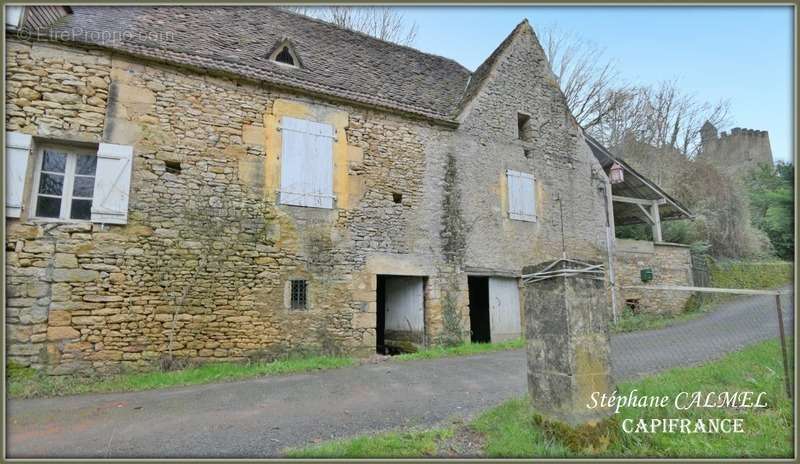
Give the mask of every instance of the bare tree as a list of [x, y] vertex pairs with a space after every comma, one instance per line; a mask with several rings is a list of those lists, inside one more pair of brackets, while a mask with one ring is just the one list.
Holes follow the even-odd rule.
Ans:
[[396, 7], [363, 7], [341, 6], [313, 7], [293, 6], [286, 9], [329, 22], [341, 27], [367, 34], [380, 39], [404, 45], [412, 45], [416, 37], [418, 27], [416, 23], [409, 23], [404, 16]]
[[658, 148], [669, 148], [690, 157], [695, 155], [699, 147], [699, 130], [707, 119], [718, 127], [726, 123], [729, 105], [727, 101], [712, 103], [698, 101], [694, 96], [682, 92], [675, 80], [662, 82], [651, 86], [631, 86], [621, 79], [614, 61], [606, 57], [605, 49], [572, 33], [551, 26], [542, 29], [541, 37], [544, 50], [556, 79], [565, 96], [567, 104], [578, 122], [594, 136], [608, 146], [617, 146], [632, 136], [637, 141]]
[[579, 124], [588, 129], [602, 122], [613, 111], [624, 102], [625, 85], [621, 83], [615, 63], [605, 57], [605, 50], [590, 42], [574, 34], [563, 31], [554, 26], [542, 28], [542, 41], [544, 50], [556, 79], [565, 96], [567, 104]]
[[691, 158], [699, 151], [700, 131], [703, 123], [708, 120], [718, 127], [726, 124], [728, 119], [729, 102], [725, 99], [715, 103], [703, 102], [679, 89], [677, 81], [662, 81], [658, 85], [636, 87], [617, 91], [619, 96], [619, 102], [599, 124], [592, 128], [592, 134], [610, 147], [618, 146], [631, 138], [655, 149], [679, 152], [684, 156]]

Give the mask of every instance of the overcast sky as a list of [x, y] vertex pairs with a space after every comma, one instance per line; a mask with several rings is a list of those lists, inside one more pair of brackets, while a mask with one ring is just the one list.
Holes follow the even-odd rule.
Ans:
[[768, 131], [775, 160], [792, 160], [792, 106], [793, 38], [791, 7], [576, 7], [418, 7], [401, 9], [407, 18], [420, 26], [414, 48], [451, 58], [474, 70], [524, 18], [528, 18], [535, 28], [555, 26], [562, 30], [576, 33], [604, 48], [608, 57], [616, 60], [623, 78], [635, 84], [646, 84], [676, 78], [684, 91], [704, 100], [715, 101], [726, 97], [731, 103], [731, 126], [719, 129], [726, 130], [737, 126]]

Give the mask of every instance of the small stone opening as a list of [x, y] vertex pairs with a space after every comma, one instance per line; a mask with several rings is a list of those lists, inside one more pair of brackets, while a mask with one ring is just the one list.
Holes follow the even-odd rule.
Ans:
[[182, 170], [181, 165], [181, 163], [177, 161], [165, 161], [165, 168], [167, 173], [175, 174], [176, 175], [180, 175]]
[[517, 113], [518, 125], [518, 139], [527, 142], [532, 142], [532, 131], [531, 126], [530, 115], [523, 113], [519, 112]]
[[398, 204], [402, 203], [403, 195], [400, 193], [393, 193], [392, 196], [393, 202], [397, 204]]
[[291, 294], [290, 305], [291, 309], [307, 309], [307, 280], [291, 280]]
[[524, 155], [526, 159], [532, 159], [533, 157], [533, 150], [527, 148], [522, 151], [524, 151]]
[[634, 314], [638, 314], [640, 312], [641, 308], [640, 303], [640, 299], [636, 298], [632, 299], [626, 299], [625, 301], [625, 305], [626, 309], [630, 311]]
[[287, 64], [295, 67], [295, 60], [291, 52], [288, 47], [284, 46], [278, 54], [276, 55], [275, 60], [277, 62]]

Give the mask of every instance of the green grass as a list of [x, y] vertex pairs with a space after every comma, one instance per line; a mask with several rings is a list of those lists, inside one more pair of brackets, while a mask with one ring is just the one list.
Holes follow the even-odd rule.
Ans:
[[22, 368], [11, 365], [7, 370], [7, 395], [12, 398], [27, 398], [71, 395], [88, 393], [138, 391], [243, 379], [261, 376], [293, 373], [350, 366], [356, 362], [353, 358], [341, 357], [318, 356], [314, 357], [281, 360], [269, 362], [233, 363], [210, 363], [175, 371], [165, 372], [127, 373], [104, 377], [66, 376], [48, 376], [28, 368]]
[[[16, 366], [12, 364], [7, 367], [7, 390], [10, 398], [32, 398], [94, 393], [136, 391], [237, 380], [268, 375], [275, 375], [344, 367], [356, 365], [357, 359], [346, 357], [317, 356], [304, 358], [294, 358], [269, 362], [233, 363], [209, 363], [174, 371], [133, 372], [107, 376], [48, 376], [32, 369]], [[501, 350], [520, 348], [524, 346], [522, 339], [517, 339], [495, 344], [478, 344], [466, 343], [452, 347], [437, 347], [393, 357], [392, 360], [403, 361], [469, 355]]]
[[488, 457], [505, 458], [548, 457], [568, 457], [570, 453], [569, 449], [563, 444], [545, 435], [534, 423], [533, 418], [535, 413], [527, 398], [521, 398], [508, 401], [483, 413], [470, 424], [473, 429], [485, 436], [484, 452]]
[[[745, 434], [619, 434], [603, 453], [593, 455], [599, 457], [709, 457], [792, 457], [792, 402], [785, 396], [779, 342], [775, 340], [754, 345], [716, 361], [695, 367], [674, 369], [657, 375], [624, 383], [618, 386], [619, 394], [626, 394], [635, 388], [638, 395], [674, 396], [681, 391], [728, 392], [745, 391], [766, 392], [767, 408], [734, 410], [722, 409], [701, 409], [677, 410], [671, 405], [664, 408], [623, 408], [616, 418], [620, 424], [625, 419], [743, 417]], [[579, 457], [587, 454], [569, 448], [559, 437], [547, 434], [534, 423], [533, 417], [536, 412], [526, 397], [508, 401], [483, 413], [466, 426], [483, 436], [483, 454], [490, 458]], [[440, 428], [426, 431], [398, 432], [365, 436], [314, 445], [310, 447], [287, 452], [293, 457], [428, 457], [437, 448], [436, 441], [441, 441], [453, 433], [453, 428]]]
[[366, 435], [354, 438], [327, 442], [314, 446], [301, 449], [289, 450], [286, 455], [293, 458], [400, 458], [427, 457], [435, 455], [439, 441], [449, 438], [452, 434], [452, 429], [435, 429], [437, 430], [418, 431], [414, 430], [399, 432], [392, 432], [375, 435]]
[[782, 286], [792, 281], [794, 263], [785, 261], [744, 261], [728, 260], [711, 262], [709, 268], [711, 282], [714, 287], [727, 288], [770, 289]]
[[398, 355], [393, 357], [392, 360], [405, 361], [424, 359], [430, 359], [457, 356], [464, 356], [504, 350], [519, 349], [524, 347], [524, 342], [522, 338], [515, 339], [497, 343], [477, 343], [465, 342], [461, 344], [449, 347], [432, 347], [417, 352]]
[[627, 309], [621, 313], [616, 324], [611, 324], [611, 333], [620, 333], [644, 330], [660, 329], [680, 323], [690, 321], [706, 314], [711, 310], [714, 309], [714, 305], [703, 305], [695, 308], [688, 309], [678, 314], [669, 314], [633, 313], [631, 310]]
[[609, 449], [608, 454], [618, 456], [681, 457], [786, 457], [792, 455], [792, 402], [785, 394], [780, 343], [776, 340], [758, 344], [731, 354], [718, 361], [693, 368], [674, 369], [659, 375], [619, 385], [620, 394], [626, 394], [636, 387], [638, 395], [667, 395], [673, 398], [681, 391], [728, 392], [743, 391], [766, 392], [767, 409], [735, 410], [699, 408], [678, 411], [672, 406], [656, 409], [628, 408], [620, 412], [620, 420], [627, 419], [672, 417], [693, 419], [719, 417], [744, 418], [744, 434], [621, 434], [621, 439]]

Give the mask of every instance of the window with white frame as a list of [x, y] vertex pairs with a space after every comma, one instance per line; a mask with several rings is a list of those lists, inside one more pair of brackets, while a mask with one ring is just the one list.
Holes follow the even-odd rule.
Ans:
[[41, 218], [91, 220], [91, 214], [97, 165], [97, 156], [93, 153], [71, 148], [53, 147], [43, 147], [38, 162], [33, 192], [35, 197], [33, 216]]
[[532, 222], [536, 222], [536, 202], [535, 179], [532, 174], [511, 170], [507, 171], [509, 214], [510, 219]]
[[282, 141], [280, 195], [280, 203], [288, 205], [321, 208], [333, 208], [334, 193], [333, 188], [333, 144], [335, 140], [335, 129], [331, 125], [283, 116], [280, 123], [280, 129]]
[[133, 161], [133, 146], [101, 143], [95, 148], [35, 141], [30, 134], [6, 131], [5, 144], [6, 178], [6, 217], [35, 219], [55, 221], [87, 221], [106, 224], [126, 224], [128, 219], [128, 209]]

